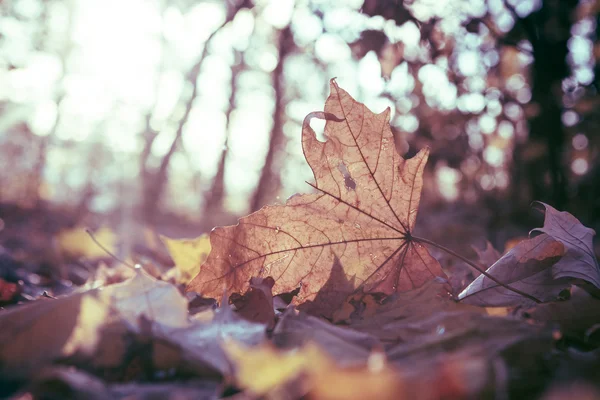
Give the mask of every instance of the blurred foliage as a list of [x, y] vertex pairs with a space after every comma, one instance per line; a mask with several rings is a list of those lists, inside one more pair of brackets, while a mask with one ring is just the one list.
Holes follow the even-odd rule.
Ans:
[[593, 225], [600, 205], [598, 146], [599, 111], [598, 28], [600, 5], [596, 0], [566, 1], [520, 0], [407, 0], [403, 1], [331, 0], [107, 1], [101, 8], [81, 0], [16, 0], [0, 2], [0, 201], [31, 207], [49, 203], [70, 207], [81, 218], [89, 212], [118, 215], [122, 223], [136, 219], [155, 226], [175, 214], [209, 227], [231, 222], [232, 218], [306, 189], [303, 181], [313, 179], [301, 153], [300, 130], [305, 115], [322, 107], [330, 77], [377, 113], [390, 106], [398, 151], [411, 155], [426, 145], [432, 148], [426, 199], [433, 203], [484, 203], [497, 218], [515, 217], [536, 198], [566, 209], [576, 208], [584, 221]]

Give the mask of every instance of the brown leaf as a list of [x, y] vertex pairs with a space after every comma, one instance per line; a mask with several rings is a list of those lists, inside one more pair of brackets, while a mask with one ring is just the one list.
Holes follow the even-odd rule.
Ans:
[[136, 333], [142, 333], [141, 318], [149, 318], [155, 323], [170, 329], [188, 326], [187, 302], [175, 286], [156, 280], [140, 269], [134, 277], [122, 283], [112, 285], [105, 288], [79, 292], [53, 300], [37, 301], [21, 306], [13, 306], [0, 314], [0, 374], [22, 376], [29, 374], [59, 359], [77, 354], [84, 359], [92, 358], [95, 365], [115, 366], [123, 355], [118, 343], [127, 330]]
[[76, 353], [92, 355], [100, 338], [99, 331], [110, 314], [110, 310], [106, 303], [98, 299], [97, 291], [76, 293], [56, 300], [37, 301], [21, 306], [14, 306], [0, 313], [0, 375], [7, 377], [23, 377], [45, 366], [58, 359], [71, 356]]
[[[552, 273], [552, 267], [566, 254], [565, 246], [560, 242], [545, 234], [521, 242], [503, 256], [486, 271], [488, 273], [503, 283], [530, 295], [542, 301], [554, 300], [560, 291], [570, 284], [565, 280], [555, 280]], [[532, 305], [532, 300], [499, 285], [484, 275], [480, 275], [459, 295], [459, 299], [466, 303], [482, 306], [501, 306]]]
[[[436, 276], [445, 276], [439, 264], [424, 247], [412, 240], [411, 233], [414, 227], [423, 183], [423, 172], [428, 156], [428, 149], [423, 149], [414, 158], [406, 160], [398, 155], [389, 125], [389, 109], [375, 115], [362, 104], [357, 102], [332, 80], [331, 91], [323, 112], [308, 115], [303, 126], [302, 141], [305, 156], [314, 173], [316, 193], [292, 196], [283, 206], [268, 206], [240, 220], [237, 226], [216, 228], [211, 233], [212, 251], [200, 271], [186, 290], [199, 292], [206, 296], [219, 297], [225, 287], [229, 292], [244, 292], [249, 278], [271, 276], [275, 279], [274, 293], [293, 290], [300, 285], [299, 302], [311, 300], [310, 312], [330, 316], [351, 292], [360, 287], [366, 292], [382, 292], [388, 294], [410, 290], [419, 287]], [[336, 291], [317, 299], [317, 295], [332, 275], [331, 271], [338, 263], [343, 272], [340, 279], [345, 286], [344, 291], [334, 282], [330, 287]], [[308, 123], [311, 117], [326, 119], [325, 135], [328, 141], [320, 142]]]
[[251, 278], [250, 283], [250, 288], [243, 296], [235, 293], [230, 296], [230, 302], [235, 306], [237, 313], [247, 320], [266, 324], [270, 330], [274, 327], [275, 312], [273, 302], [272, 288], [274, 284], [273, 278], [268, 277], [266, 278]]

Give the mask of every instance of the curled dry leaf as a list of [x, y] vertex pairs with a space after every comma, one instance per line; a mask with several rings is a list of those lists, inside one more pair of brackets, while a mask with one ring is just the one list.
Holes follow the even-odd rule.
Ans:
[[549, 205], [541, 202], [545, 209], [545, 218], [543, 227], [534, 229], [534, 231], [539, 231], [547, 234], [559, 241], [566, 247], [566, 255], [552, 268], [552, 272], [555, 279], [564, 278], [569, 278], [582, 279], [591, 283], [600, 289], [600, 267], [594, 253], [593, 246], [593, 239], [595, 232], [593, 229], [586, 227], [576, 218], [568, 212], [561, 212]]
[[[375, 115], [331, 80], [331, 93], [325, 105], [325, 111], [308, 115], [303, 125], [302, 140], [304, 154], [315, 175], [314, 194], [295, 195], [285, 205], [268, 206], [240, 220], [237, 226], [215, 228], [210, 234], [212, 250], [200, 272], [188, 286], [187, 290], [199, 292], [206, 296], [219, 297], [224, 287], [230, 292], [244, 292], [248, 287], [248, 280], [253, 276], [261, 277], [272, 276], [275, 280], [274, 293], [292, 291], [301, 284], [298, 302], [312, 301], [309, 311], [328, 316], [341, 305], [348, 295], [360, 287], [366, 292], [381, 292], [389, 294], [418, 288], [435, 277], [444, 275], [439, 264], [426, 249], [412, 239], [423, 183], [423, 172], [428, 156], [428, 149], [421, 150], [414, 158], [405, 160], [397, 153], [389, 123], [390, 109]], [[337, 264], [342, 271], [343, 290], [333, 283], [331, 295], [317, 295], [332, 275], [331, 271]], [[312, 117], [326, 119], [325, 134], [327, 142], [320, 142], [308, 123]]]
[[[521, 242], [503, 256], [488, 269], [487, 273], [511, 287], [533, 296], [541, 301], [549, 301], [555, 299], [559, 292], [570, 284], [566, 281], [553, 279], [552, 268], [565, 254], [565, 248], [562, 243], [545, 234]], [[483, 306], [503, 306], [532, 305], [531, 300], [499, 285], [484, 275], [480, 275], [459, 295], [459, 299], [466, 303]]]
[[[542, 302], [555, 300], [559, 292], [568, 287], [575, 279], [583, 279], [600, 288], [600, 268], [593, 251], [592, 239], [595, 234], [594, 230], [584, 226], [568, 212], [560, 212], [547, 204], [541, 203], [545, 208], [544, 227], [533, 229], [543, 233], [537, 237], [520, 242], [488, 269], [488, 273], [511, 287], [533, 296]], [[460, 299], [472, 304], [484, 306], [501, 306], [532, 305], [531, 300], [501, 287], [485, 276], [480, 276], [459, 295]]]

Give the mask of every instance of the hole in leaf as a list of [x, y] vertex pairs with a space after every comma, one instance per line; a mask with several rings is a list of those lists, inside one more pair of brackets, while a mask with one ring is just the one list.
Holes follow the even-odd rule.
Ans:
[[356, 183], [351, 176], [345, 164], [341, 163], [338, 166], [339, 171], [341, 172], [344, 177], [344, 182], [347, 189], [351, 190], [355, 190], [356, 186]]
[[310, 121], [310, 126], [314, 131], [317, 139], [321, 142], [325, 142], [327, 141], [327, 137], [324, 132], [325, 128], [326, 120], [323, 119], [313, 118]]

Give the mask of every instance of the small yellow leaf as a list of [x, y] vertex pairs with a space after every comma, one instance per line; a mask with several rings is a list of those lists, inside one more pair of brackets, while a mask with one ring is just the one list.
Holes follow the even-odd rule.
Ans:
[[[67, 255], [73, 257], [84, 257], [90, 259], [104, 258], [108, 256], [106, 251], [96, 244], [89, 235], [84, 227], [76, 227], [71, 229], [62, 231], [57, 235], [57, 241], [59, 250], [63, 255]], [[109, 228], [103, 227], [94, 232], [94, 236], [99, 243], [112, 253], [116, 252], [117, 235]]]
[[511, 308], [509, 307], [485, 307], [485, 310], [487, 314], [491, 316], [504, 317], [509, 315]]
[[210, 240], [208, 235], [204, 234], [194, 239], [172, 239], [161, 235], [161, 239], [165, 244], [174, 263], [179, 272], [179, 282], [187, 284], [200, 272], [200, 267], [207, 257], [211, 249]]
[[266, 345], [251, 349], [229, 340], [223, 347], [227, 355], [237, 367], [236, 377], [240, 386], [249, 390], [253, 393], [259, 395], [265, 395], [276, 387], [297, 377], [304, 371], [310, 368], [321, 371], [327, 366], [330, 366], [330, 362], [314, 345], [310, 344], [300, 351], [282, 352], [271, 346]]
[[339, 366], [314, 344], [310, 343], [301, 348], [290, 351], [281, 351], [269, 345], [264, 345], [248, 348], [228, 340], [222, 347], [236, 367], [236, 379], [239, 386], [260, 397], [271, 393], [277, 399], [277, 390], [287, 383], [299, 378], [303, 380], [303, 387], [309, 391], [307, 398], [321, 400], [362, 399], [366, 398], [389, 399], [404, 398], [405, 390], [403, 378], [399, 373], [391, 368], [376, 353], [374, 358], [379, 361], [361, 367], [345, 368]]

